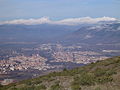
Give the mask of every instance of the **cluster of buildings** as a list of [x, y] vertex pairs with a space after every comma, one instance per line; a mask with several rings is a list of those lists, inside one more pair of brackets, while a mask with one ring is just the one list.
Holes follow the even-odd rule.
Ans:
[[84, 51], [78, 50], [82, 48], [83, 47], [75, 45], [71, 46], [63, 46], [60, 44], [43, 44], [33, 49], [28, 49], [30, 48], [26, 49], [28, 48], [22, 49], [26, 51], [26, 50], [30, 52], [31, 50], [38, 51], [46, 51], [46, 55], [49, 50], [51, 54], [51, 58], [52, 56], [53, 60], [48, 60], [50, 59], [42, 56], [40, 56], [39, 52], [38, 54], [34, 54], [31, 56], [20, 55], [12, 57], [8, 57], [10, 58], [7, 60], [0, 60], [0, 74], [5, 73], [7, 73], [9, 71], [16, 71], [14, 70], [22, 71], [34, 69], [42, 71], [50, 69], [59, 68], [59, 66], [51, 65], [51, 63], [56, 62], [54, 63], [58, 62], [57, 63], [61, 62], [65, 63], [63, 62], [69, 62], [78, 63], [87, 64], [93, 62], [97, 62], [95, 61], [102, 60], [107, 58], [109, 57], [104, 56], [97, 52], [91, 51]]
[[51, 68], [55, 68], [53, 67], [48, 64], [46, 64], [47, 59], [43, 57], [42, 57], [37, 54], [38, 55], [35, 55], [27, 57], [23, 55], [23, 56], [10, 57], [9, 60], [1, 60], [0, 63], [0, 74], [5, 73], [7, 73], [9, 71], [13, 71], [17, 70], [22, 71], [32, 69], [42, 70], [46, 70]]
[[57, 52], [53, 53], [53, 57], [56, 58], [52, 61], [50, 62], [69, 62], [78, 63], [87, 64], [93, 62], [95, 62], [99, 60], [103, 60], [109, 57], [103, 56], [102, 57], [99, 53], [87, 51], [81, 51], [75, 52], [77, 51], [73, 52], [75, 51], [71, 52]]

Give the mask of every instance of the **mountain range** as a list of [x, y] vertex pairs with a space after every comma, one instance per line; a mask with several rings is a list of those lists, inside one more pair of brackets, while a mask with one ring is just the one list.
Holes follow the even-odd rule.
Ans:
[[[45, 23], [39, 24], [35, 24], [27, 25], [22, 23], [20, 24], [17, 23], [17, 24], [12, 23], [12, 24], [9, 22], [4, 23], [0, 25], [0, 42], [43, 42], [41, 43], [50, 42], [55, 42], [72, 43], [108, 43], [119, 43], [120, 41], [120, 22], [117, 20], [113, 20], [113, 19], [109, 21], [103, 21], [100, 19], [92, 19], [92, 20], [89, 18], [87, 22], [88, 23], [81, 23], [80, 20], [86, 21], [83, 19], [81, 19], [74, 22], [80, 22], [75, 25], [71, 25], [65, 24], [65, 22], [69, 23], [74, 21], [67, 20], [63, 20], [60, 22], [64, 21], [64, 23], [62, 24], [54, 23], [56, 24]], [[91, 24], [90, 21], [92, 21], [92, 22]], [[95, 22], [95, 21], [99, 21], [97, 22]], [[33, 21], [35, 22], [34, 19]], [[73, 18], [72, 20], [74, 20]], [[44, 21], [46, 21], [45, 19]], [[48, 19], [47, 21], [49, 21]], [[89, 24], [88, 22], [89, 21]]]
[[120, 23], [116, 22], [117, 23], [110, 23], [98, 24], [90, 26], [84, 26], [65, 37], [65, 39], [67, 42], [71, 42], [75, 43], [79, 42], [84, 43], [119, 43], [120, 41]]

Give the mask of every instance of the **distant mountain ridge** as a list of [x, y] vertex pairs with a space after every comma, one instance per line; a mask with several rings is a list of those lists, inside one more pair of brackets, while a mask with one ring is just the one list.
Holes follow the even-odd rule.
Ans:
[[74, 42], [72, 43], [76, 42], [89, 43], [120, 43], [120, 23], [118, 22], [113, 22], [115, 23], [110, 23], [98, 24], [90, 26], [86, 26], [84, 28], [84, 26], [82, 27], [78, 30], [65, 37], [65, 41], [70, 42]]
[[5, 42], [9, 41], [7, 42], [12, 41], [16, 41], [21, 42], [19, 41], [24, 41], [28, 42], [26, 41], [32, 42], [34, 41], [39, 42], [52, 38], [67, 34], [68, 34], [78, 29], [80, 27], [78, 26], [74, 26], [58, 25], [51, 25], [47, 24], [33, 25], [15, 25], [11, 24], [13, 25], [3, 24], [5, 25], [0, 25], [0, 41], [4, 41], [2, 42], [7, 41]]
[[8, 24], [0, 25], [0, 41], [3, 42], [11, 42], [9, 41], [21, 42], [25, 41], [26, 42], [58, 42], [56, 41], [67, 43], [89, 43], [87, 44], [94, 43], [120, 43], [120, 22], [118, 21], [109, 21], [105, 22], [101, 21], [101, 22], [94, 24], [89, 24], [71, 25], [65, 25], [47, 24], [32, 25], [14, 24]]

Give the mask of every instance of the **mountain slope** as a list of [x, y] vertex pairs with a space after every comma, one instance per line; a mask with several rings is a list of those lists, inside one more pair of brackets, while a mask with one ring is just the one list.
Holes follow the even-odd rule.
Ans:
[[6, 25], [0, 25], [0, 41], [3, 42], [46, 42], [52, 42], [52, 41], [56, 42], [58, 41], [66, 43], [89, 43], [87, 44], [95, 43], [93, 44], [100, 43], [119, 43], [120, 41], [120, 23], [118, 22], [102, 22], [100, 23], [95, 24], [77, 25], [57, 25], [53, 24], [53, 25], [48, 24], [32, 25], [20, 25], [22, 24], [14, 25], [10, 24]]
[[74, 43], [78, 42], [83, 43], [96, 43], [94, 44], [99, 43], [119, 43], [120, 41], [120, 23], [115, 22], [117, 23], [112, 23], [98, 24], [97, 26], [97, 24], [93, 26], [87, 26], [83, 27], [76, 31], [72, 33], [67, 36], [66, 35], [64, 40], [68, 42]]
[[47, 75], [41, 76], [37, 78], [28, 80], [26, 80], [13, 84], [12, 84], [5, 86], [1, 87], [1, 89], [0, 90], [120, 90], [120, 56], [116, 57], [110, 58], [109, 59], [101, 61], [95, 62], [97, 63], [92, 63], [88, 65], [81, 67], [70, 70], [68, 70], [64, 69], [63, 71], [59, 72], [54, 72], [50, 73]]
[[14, 41], [20, 42], [18, 41], [25, 42], [23, 41], [30, 42], [41, 42], [48, 39], [50, 40], [50, 38], [58, 37], [59, 36], [68, 34], [76, 30], [77, 28], [78, 30], [78, 26], [74, 26], [60, 25], [52, 25], [48, 24], [32, 25], [20, 25], [22, 24], [16, 25], [11, 25], [13, 24], [8, 25], [4, 24], [6, 25], [0, 25], [0, 41], [7, 42], [11, 41], [12, 42], [16, 42]]

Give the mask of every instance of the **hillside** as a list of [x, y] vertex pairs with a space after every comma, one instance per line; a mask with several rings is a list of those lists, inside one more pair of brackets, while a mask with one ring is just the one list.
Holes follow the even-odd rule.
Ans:
[[81, 27], [80, 29], [65, 37], [66, 41], [69, 42], [74, 43], [78, 42], [87, 43], [91, 44], [92, 42], [93, 44], [100, 43], [119, 43], [120, 41], [119, 37], [120, 35], [120, 23], [109, 23], [105, 24], [101, 24], [90, 26]]
[[78, 26], [74, 26], [58, 25], [51, 25], [47, 24], [33, 25], [23, 25], [19, 24], [21, 25], [0, 25], [0, 41], [7, 42], [11, 42], [9, 41], [15, 42], [13, 41], [22, 42], [20, 41], [25, 42], [23, 41], [30, 42], [41, 42], [49, 38], [57, 37], [68, 34], [76, 30], [77, 28], [78, 30]]
[[60, 25], [52, 24], [54, 25], [49, 24], [31, 25], [22, 25], [20, 24], [16, 25], [12, 24], [8, 24], [0, 25], [0, 42], [38, 42], [42, 43], [49, 42], [58, 42], [58, 41], [63, 43], [63, 44], [85, 43], [91, 44], [102, 43], [112, 43], [110, 44], [119, 43], [120, 41], [120, 22], [116, 22], [118, 21], [114, 22], [104, 22], [93, 24], [89, 24], [81, 25], [83, 24], [77, 25]]
[[26, 80], [13, 84], [12, 84], [5, 86], [1, 86], [0, 90], [120, 90], [120, 56], [116, 57], [110, 58], [109, 59], [101, 61], [95, 62], [97, 63], [92, 63], [88, 65], [77, 68], [71, 70], [67, 70], [65, 69], [61, 72], [54, 72], [47, 74], [49, 75], [40, 76], [40, 77], [28, 80]]

